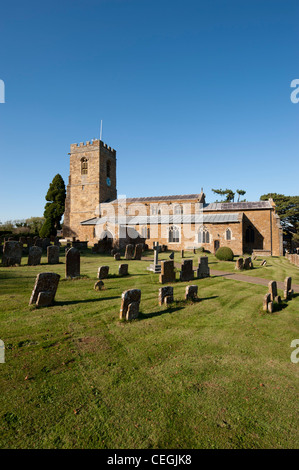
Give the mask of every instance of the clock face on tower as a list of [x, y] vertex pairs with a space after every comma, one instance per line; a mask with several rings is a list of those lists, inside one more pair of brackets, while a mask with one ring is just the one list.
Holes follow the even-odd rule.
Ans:
[[106, 180], [107, 186], [111, 187], [109, 186], [111, 186], [111, 181], [109, 177], [108, 176]]

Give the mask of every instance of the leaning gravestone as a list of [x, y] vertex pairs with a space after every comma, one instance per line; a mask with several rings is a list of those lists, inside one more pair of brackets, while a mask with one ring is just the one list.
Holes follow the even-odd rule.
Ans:
[[130, 320], [133, 319], [137, 318], [139, 314], [139, 308], [141, 297], [141, 290], [137, 289], [133, 289], [125, 291], [122, 294], [122, 299], [120, 313], [120, 319]]
[[116, 260], [120, 260], [121, 256], [119, 252], [118, 252], [114, 254], [114, 259]]
[[191, 259], [185, 259], [181, 265], [180, 278], [181, 281], [189, 281], [194, 279], [193, 262], [193, 260]]
[[272, 302], [274, 301], [276, 296], [277, 296], [277, 282], [275, 281], [270, 281], [268, 284], [270, 296], [271, 296], [271, 300]]
[[28, 261], [28, 265], [32, 266], [39, 265], [40, 265], [41, 258], [42, 254], [42, 250], [40, 247], [36, 246], [31, 246], [29, 249]]
[[141, 260], [143, 248], [143, 245], [141, 244], [136, 244], [135, 249], [134, 256], [134, 260]]
[[[171, 286], [164, 286], [166, 287], [161, 287], [159, 290], [159, 305], [161, 306], [165, 303], [167, 303], [168, 304], [173, 302], [173, 287]], [[167, 298], [168, 300], [166, 301], [165, 299]]]
[[244, 263], [243, 268], [247, 270], [247, 269], [251, 269], [253, 267], [251, 257], [248, 257], [244, 259]]
[[119, 276], [127, 276], [128, 274], [128, 264], [120, 264], [119, 267]]
[[100, 266], [98, 269], [97, 278], [100, 279], [104, 279], [108, 278], [109, 272], [109, 266]]
[[104, 290], [104, 282], [101, 280], [97, 281], [94, 285], [94, 289], [98, 291], [102, 290], [103, 288]]
[[203, 278], [210, 277], [210, 269], [208, 265], [208, 257], [206, 256], [199, 258], [199, 262], [197, 270], [197, 278], [201, 279]]
[[72, 247], [66, 252], [66, 278], [75, 278], [80, 276], [80, 253], [77, 249]]
[[134, 255], [134, 245], [130, 244], [129, 243], [126, 247], [125, 254], [125, 259], [128, 260], [132, 260]]
[[4, 243], [2, 261], [3, 265], [7, 267], [8, 266], [20, 265], [21, 264], [22, 252], [22, 244], [21, 244], [17, 241], [7, 241]]
[[161, 261], [161, 273], [159, 277], [159, 282], [163, 284], [171, 282], [175, 282], [176, 278], [176, 276], [174, 268], [174, 261], [172, 260], [167, 260], [165, 261]]
[[271, 297], [270, 293], [269, 293], [265, 294], [265, 295], [263, 299], [263, 309], [264, 311], [268, 311], [268, 306], [271, 301]]
[[60, 277], [58, 274], [50, 272], [47, 272], [38, 274], [36, 280], [35, 284], [30, 300], [29, 305], [36, 304], [36, 306], [41, 307], [49, 306], [53, 303], [57, 289]]
[[47, 256], [48, 264], [58, 264], [59, 262], [59, 246], [55, 245], [51, 245], [47, 247]]
[[196, 285], [188, 285], [190, 286], [186, 286], [185, 295], [185, 299], [187, 300], [191, 300], [193, 301], [198, 299], [198, 286]]
[[241, 257], [236, 260], [235, 269], [238, 270], [243, 270], [244, 266], [244, 259]]

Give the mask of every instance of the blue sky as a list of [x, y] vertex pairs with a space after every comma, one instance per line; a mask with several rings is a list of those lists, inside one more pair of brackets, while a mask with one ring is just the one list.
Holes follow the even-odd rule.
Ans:
[[299, 104], [292, 104], [290, 82], [299, 76], [298, 28], [299, 4], [297, 0], [213, 0], [209, 1], [143, 0], [54, 0], [50, 2], [7, 0], [1, 2], [0, 19], [0, 79], [5, 80], [6, 104], [0, 104], [1, 205], [0, 220], [18, 219], [42, 215], [48, 186], [55, 174], [60, 173], [67, 183], [69, 168], [69, 144], [99, 137], [100, 120], [103, 119], [103, 141], [117, 150], [118, 166], [118, 194], [125, 194], [129, 197], [140, 196], [197, 193], [203, 187], [209, 202], [216, 200], [211, 188], [246, 189], [246, 200], [258, 200], [261, 194], [275, 192], [298, 195], [298, 144]]

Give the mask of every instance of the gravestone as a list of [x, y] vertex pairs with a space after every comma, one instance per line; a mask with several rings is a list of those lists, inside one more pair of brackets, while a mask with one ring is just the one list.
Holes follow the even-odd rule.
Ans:
[[51, 245], [47, 247], [47, 258], [48, 264], [58, 264], [59, 262], [59, 246], [55, 245]]
[[273, 313], [274, 309], [274, 305], [272, 301], [271, 300], [268, 304], [268, 311], [269, 313]]
[[45, 253], [47, 251], [47, 247], [51, 245], [50, 238], [46, 238], [42, 239], [42, 249]]
[[181, 250], [181, 258], [184, 258], [184, 250]]
[[187, 300], [191, 300], [193, 301], [198, 299], [198, 286], [196, 285], [188, 285], [190, 286], [186, 286], [185, 295], [185, 299]]
[[41, 248], [43, 247], [43, 241], [42, 239], [38, 237], [34, 237], [34, 246], [37, 246]]
[[264, 295], [263, 302], [263, 309], [264, 311], [268, 311], [268, 304], [269, 304], [271, 300], [271, 296], [270, 293], [268, 293]]
[[251, 257], [248, 257], [244, 259], [244, 262], [243, 267], [245, 270], [250, 269], [253, 267]]
[[66, 278], [75, 278], [80, 276], [80, 253], [77, 249], [72, 247], [67, 250], [66, 255]]
[[171, 252], [170, 256], [169, 254], [169, 259], [172, 260], [174, 259], [174, 252]]
[[193, 262], [193, 260], [191, 259], [185, 259], [182, 264], [181, 267], [180, 276], [180, 280], [184, 282], [185, 281], [190, 281], [194, 279]]
[[115, 261], [116, 260], [120, 260], [121, 256], [120, 253], [115, 253], [114, 256]]
[[147, 269], [155, 273], [161, 273], [161, 265], [159, 264], [158, 255], [160, 251], [160, 247], [158, 242], [154, 242], [153, 244], [154, 254], [154, 263], [150, 265]]
[[94, 285], [94, 289], [98, 291], [102, 290], [104, 287], [104, 282], [101, 280], [97, 281]]
[[109, 266], [100, 266], [98, 269], [97, 278], [100, 279], [104, 279], [108, 278], [109, 272]]
[[199, 262], [197, 270], [197, 278], [201, 279], [203, 278], [210, 277], [210, 269], [208, 265], [208, 257], [206, 256], [199, 258]]
[[165, 299], [168, 298], [167, 304], [168, 303], [172, 303], [173, 301], [173, 287], [169, 286], [164, 286], [166, 287], [161, 287], [159, 290], [159, 305], [161, 306], [165, 303]]
[[50, 272], [46, 272], [44, 273], [38, 273], [36, 280], [29, 303], [29, 305], [37, 304], [35, 305], [42, 307], [51, 305], [53, 303], [57, 289], [60, 277], [60, 275]]
[[235, 269], [238, 270], [243, 270], [244, 266], [244, 261], [242, 257], [241, 257], [236, 260]]
[[41, 258], [42, 254], [42, 250], [40, 247], [36, 246], [31, 246], [29, 249], [28, 261], [28, 265], [32, 266], [39, 265], [40, 265]]
[[284, 283], [284, 298], [287, 299], [291, 297], [293, 293], [292, 286], [292, 278], [290, 277], [286, 277]]
[[270, 281], [268, 284], [270, 296], [271, 296], [271, 301], [273, 302], [275, 298], [277, 295], [277, 282], [275, 281]]
[[174, 261], [172, 260], [166, 260], [161, 262], [161, 273], [159, 277], [159, 282], [163, 284], [171, 282], [175, 282], [176, 278], [176, 276], [174, 268]]
[[136, 244], [135, 249], [134, 256], [134, 260], [141, 260], [142, 255], [143, 245], [141, 244]]
[[262, 260], [262, 263], [261, 261], [260, 266], [266, 266], [267, 265], [267, 261], [266, 260]]
[[128, 260], [132, 260], [134, 255], [134, 245], [130, 244], [129, 244], [127, 245], [126, 246], [125, 255], [125, 259]]
[[141, 297], [141, 290], [137, 289], [129, 289], [131, 290], [127, 290], [122, 293], [122, 299], [120, 313], [120, 319], [130, 320], [134, 318], [137, 318], [139, 314], [139, 308]]
[[22, 245], [17, 241], [7, 241], [4, 243], [2, 261], [3, 265], [7, 267], [8, 266], [20, 265], [21, 264], [22, 252]]
[[128, 274], [128, 264], [120, 264], [119, 267], [119, 276], [127, 276]]

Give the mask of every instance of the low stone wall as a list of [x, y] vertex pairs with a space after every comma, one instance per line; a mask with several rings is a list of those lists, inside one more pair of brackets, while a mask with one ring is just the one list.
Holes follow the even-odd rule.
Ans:
[[292, 254], [286, 253], [285, 256], [291, 263], [298, 267], [299, 267], [299, 254]]

